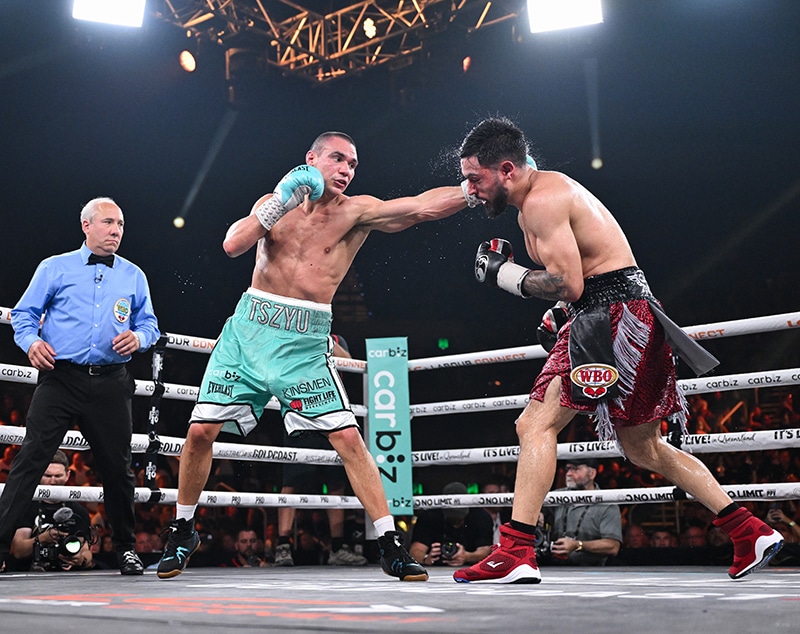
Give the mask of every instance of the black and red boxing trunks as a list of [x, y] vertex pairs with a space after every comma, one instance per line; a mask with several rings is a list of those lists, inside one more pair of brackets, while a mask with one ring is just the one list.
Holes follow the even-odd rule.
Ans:
[[585, 278], [581, 299], [568, 305], [570, 320], [559, 332], [557, 341], [531, 391], [531, 399], [543, 401], [546, 389], [555, 377], [561, 377], [560, 405], [595, 416], [600, 440], [614, 439], [614, 425], [634, 426], [676, 414], [685, 423], [685, 401], [677, 386], [673, 352], [682, 358], [699, 376], [718, 366], [718, 361], [684, 333], [663, 311], [653, 295], [641, 270], [635, 266]]

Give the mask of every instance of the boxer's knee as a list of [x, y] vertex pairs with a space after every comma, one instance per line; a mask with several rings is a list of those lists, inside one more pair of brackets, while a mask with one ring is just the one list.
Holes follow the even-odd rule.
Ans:
[[223, 425], [219, 424], [193, 421], [189, 426], [187, 433], [185, 447], [193, 450], [206, 449], [212, 446], [218, 435]]

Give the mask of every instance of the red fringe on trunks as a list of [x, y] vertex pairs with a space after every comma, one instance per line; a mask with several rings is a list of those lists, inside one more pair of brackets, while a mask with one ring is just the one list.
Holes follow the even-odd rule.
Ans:
[[[562, 327], [557, 341], [535, 382], [530, 394], [531, 399], [543, 401], [546, 389], [556, 376], [561, 377], [560, 404], [564, 407], [596, 415], [601, 419], [608, 416], [613, 426], [635, 426], [685, 411], [685, 401], [678, 389], [671, 349], [665, 341], [663, 329], [650, 309], [647, 300], [638, 299], [613, 304], [609, 307], [615, 353], [620, 373], [620, 396], [608, 402], [608, 413], [598, 411], [597, 404], [590, 402], [576, 402], [572, 400], [570, 384], [569, 330], [571, 322]], [[599, 420], [598, 432], [603, 441], [613, 436], [600, 428], [605, 421]], [[626, 363], [631, 371], [625, 372]]]

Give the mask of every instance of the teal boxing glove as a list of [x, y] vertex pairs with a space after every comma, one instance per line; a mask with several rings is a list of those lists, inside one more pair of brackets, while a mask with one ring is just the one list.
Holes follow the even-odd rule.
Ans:
[[312, 201], [320, 199], [324, 191], [324, 179], [319, 170], [313, 166], [304, 164], [294, 168], [281, 179], [273, 192], [273, 196], [258, 207], [254, 212], [263, 227], [268, 231], [289, 211], [300, 205], [307, 195]]

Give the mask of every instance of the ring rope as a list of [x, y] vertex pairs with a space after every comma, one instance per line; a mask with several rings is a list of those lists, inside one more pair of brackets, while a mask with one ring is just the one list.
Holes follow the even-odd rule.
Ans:
[[[364, 509], [355, 496], [251, 493], [220, 491], [202, 491], [198, 505], [207, 506], [274, 507], [283, 506], [314, 508], [341, 508]], [[563, 504], [615, 504], [619, 505], [694, 500], [691, 496], [673, 487], [653, 487], [606, 490], [549, 492], [545, 497], [544, 506], [555, 506]], [[796, 482], [743, 485], [721, 485], [732, 500], [762, 502], [766, 501], [800, 499], [800, 485]], [[514, 493], [444, 496], [414, 496], [414, 508], [420, 510], [444, 507], [513, 506]], [[33, 499], [58, 501], [79, 501], [85, 503], [100, 503], [104, 501], [102, 487], [72, 487], [39, 485]], [[160, 503], [174, 505], [177, 501], [177, 488], [160, 489], [161, 496]], [[137, 487], [134, 491], [134, 502], [151, 503], [152, 492], [149, 488]]]
[[[681, 329], [696, 340], [704, 340], [800, 328], [800, 311], [780, 314], [685, 327]], [[546, 354], [540, 345], [534, 345], [471, 353], [409, 360], [409, 371], [413, 371], [527, 360], [538, 358], [544, 358]], [[167, 348], [210, 354], [214, 347], [216, 340], [194, 336], [165, 333], [167, 337]], [[336, 368], [344, 371], [364, 373], [366, 368], [366, 361], [336, 358]], [[0, 307], [0, 323], [10, 324], [10, 307]]]
[[[685, 395], [724, 391], [800, 384], [800, 368], [783, 369], [681, 380], [676, 382]], [[495, 410], [523, 409], [529, 400], [529, 395], [517, 395], [411, 405], [411, 417]], [[35, 384], [38, 377], [38, 371], [28, 366], [20, 366], [0, 363], [0, 379], [14, 382]], [[181, 400], [195, 400], [199, 394], [199, 387], [164, 383], [164, 397]], [[135, 395], [140, 396], [152, 396], [154, 385], [153, 381], [137, 380]], [[363, 417], [367, 416], [367, 409], [364, 405], [350, 404], [355, 416]], [[273, 396], [266, 408], [276, 410], [280, 408], [278, 401]]]
[[[800, 447], [800, 428], [715, 434], [688, 435], [682, 438], [684, 449], [689, 453], [730, 453], [748, 450], [773, 450]], [[215, 442], [213, 446], [213, 458], [278, 463], [303, 463], [333, 466], [341, 466], [341, 460], [335, 451], [235, 443]], [[519, 445], [466, 449], [451, 449], [411, 451], [413, 467], [510, 462], [516, 462], [519, 454]], [[611, 458], [622, 457], [614, 441], [588, 441], [584, 442], [558, 443], [557, 448], [557, 459], [562, 460], [578, 458]], [[65, 435], [61, 449], [85, 451], [91, 448], [79, 431], [70, 430]], [[21, 444], [25, 434], [25, 427], [0, 426], [0, 444]], [[170, 456], [180, 456], [185, 439], [176, 437], [162, 436], [159, 454]], [[148, 435], [133, 433], [131, 447], [133, 453], [145, 453], [149, 447], [150, 439]]]

